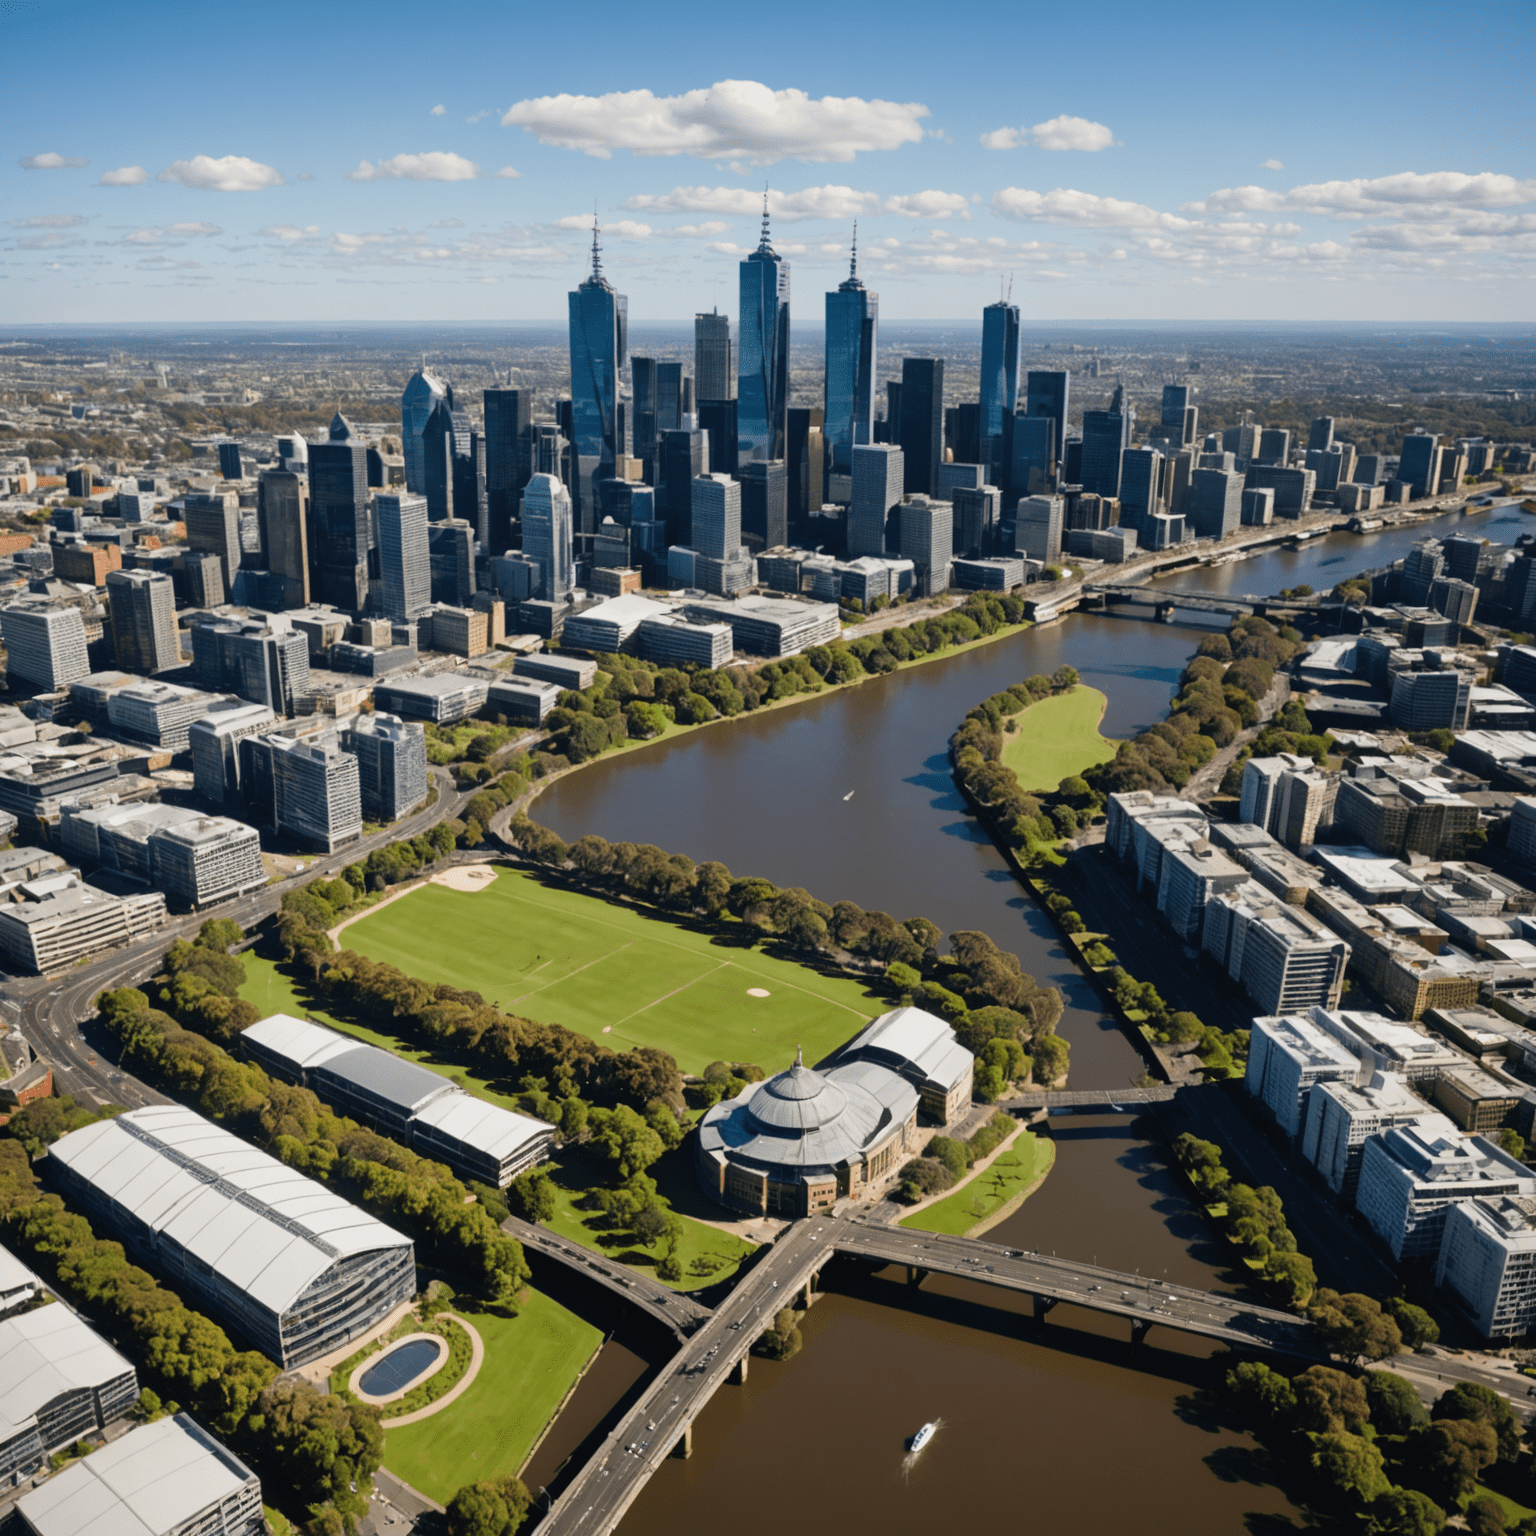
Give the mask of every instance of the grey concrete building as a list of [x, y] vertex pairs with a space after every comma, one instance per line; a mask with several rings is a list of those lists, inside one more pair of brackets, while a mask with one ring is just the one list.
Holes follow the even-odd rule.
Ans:
[[114, 649], [118, 666], [149, 675], [182, 665], [182, 657], [178, 638], [174, 584], [169, 576], [138, 570], [109, 572], [105, 582]]
[[342, 738], [345, 746], [358, 758], [362, 806], [365, 817], [386, 823], [394, 822], [421, 804], [427, 797], [429, 784], [424, 728], [420, 723], [409, 723], [391, 714], [376, 713], [359, 716]]
[[90, 674], [84, 617], [80, 607], [23, 601], [0, 610], [0, 636], [7, 650], [7, 675], [46, 690], [56, 690]]

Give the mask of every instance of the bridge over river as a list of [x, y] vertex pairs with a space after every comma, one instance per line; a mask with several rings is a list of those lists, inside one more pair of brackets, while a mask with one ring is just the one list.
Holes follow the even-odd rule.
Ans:
[[1069, 1089], [1029, 1091], [1002, 1102], [1001, 1106], [1011, 1114], [1017, 1111], [1028, 1112], [1039, 1109], [1074, 1107], [1099, 1107], [1113, 1111], [1123, 1109], [1129, 1111], [1148, 1104], [1173, 1101], [1178, 1090], [1175, 1085], [1166, 1083], [1145, 1087], [1130, 1087], [1118, 1089]]
[[1130, 1324], [1132, 1344], [1139, 1343], [1154, 1326], [1192, 1333], [1240, 1348], [1322, 1359], [1308, 1324], [1292, 1315], [1228, 1297], [983, 1242], [832, 1217], [806, 1218], [789, 1227], [686, 1341], [570, 1481], [536, 1529], [536, 1536], [603, 1536], [613, 1531], [661, 1461], [671, 1454], [690, 1455], [692, 1424], [727, 1378], [745, 1381], [750, 1348], [777, 1311], [809, 1296], [824, 1265], [837, 1255], [875, 1265], [903, 1264], [913, 1285], [932, 1273], [947, 1274], [1031, 1297], [1033, 1316], [1041, 1321], [1060, 1301], [1125, 1318]]

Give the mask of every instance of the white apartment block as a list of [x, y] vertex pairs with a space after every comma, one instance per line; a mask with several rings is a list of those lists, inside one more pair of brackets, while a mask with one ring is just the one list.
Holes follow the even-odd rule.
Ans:
[[1357, 1191], [1364, 1142], [1397, 1126], [1432, 1126], [1445, 1118], [1410, 1089], [1401, 1077], [1378, 1073], [1359, 1085], [1346, 1080], [1315, 1083], [1309, 1091], [1302, 1140], [1302, 1154], [1315, 1166], [1332, 1191], [1352, 1202]]
[[1453, 1293], [1483, 1337], [1500, 1340], [1527, 1333], [1536, 1325], [1536, 1200], [1524, 1196], [1504, 1195], [1458, 1202], [1447, 1210], [1436, 1270], [1436, 1283]]
[[1285, 1134], [1294, 1138], [1302, 1133], [1308, 1113], [1309, 1097], [1316, 1085], [1328, 1083], [1353, 1084], [1361, 1071], [1359, 1061], [1305, 1017], [1293, 1016], [1256, 1017], [1252, 1025], [1245, 1081], [1248, 1092], [1266, 1105]]

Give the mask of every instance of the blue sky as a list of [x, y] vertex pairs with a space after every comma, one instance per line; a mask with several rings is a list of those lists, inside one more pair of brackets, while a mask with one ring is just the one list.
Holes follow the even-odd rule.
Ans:
[[971, 316], [1009, 278], [1026, 318], [1529, 320], [1536, 316], [1536, 134], [1518, 70], [1536, 43], [1536, 6], [1522, 3], [1291, 6], [946, 4], [541, 4], [191, 6], [167, 1], [13, 0], [0, 27], [7, 67], [0, 211], [0, 320], [7, 321], [557, 319], [583, 267], [594, 205], [604, 226], [605, 265], [638, 321], [682, 319], [712, 304], [735, 311], [735, 255], [757, 243], [757, 203], [769, 186], [775, 245], [792, 260], [796, 315], [819, 327], [822, 292], [846, 274], [846, 245], [857, 217], [863, 274], [893, 321]]

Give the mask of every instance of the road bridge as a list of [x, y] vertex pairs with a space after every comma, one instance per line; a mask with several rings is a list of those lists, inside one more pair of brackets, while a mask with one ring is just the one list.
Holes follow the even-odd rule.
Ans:
[[502, 1223], [502, 1230], [522, 1244], [527, 1251], [558, 1263], [603, 1286], [666, 1327], [683, 1340], [712, 1315], [711, 1309], [685, 1294], [673, 1291], [656, 1279], [571, 1240], [514, 1216]]
[[1153, 586], [1135, 583], [1096, 583], [1083, 586], [1083, 599], [1096, 598], [1106, 603], [1147, 605], [1156, 609], [1159, 617], [1170, 615], [1177, 609], [1225, 614], [1264, 614], [1277, 610], [1289, 612], [1317, 608], [1319, 600], [1316, 596], [1294, 599], [1243, 593], [1217, 593], [1208, 591], [1184, 589], [1162, 585]]
[[939, 1272], [1031, 1297], [1037, 1320], [1062, 1301], [1129, 1320], [1133, 1345], [1158, 1325], [1244, 1348], [1322, 1359], [1307, 1323], [1291, 1315], [1236, 1299], [974, 1240], [828, 1217], [811, 1217], [789, 1227], [675, 1355], [577, 1473], [536, 1528], [535, 1536], [605, 1536], [614, 1529], [663, 1459], [691, 1453], [692, 1425], [727, 1379], [745, 1380], [750, 1349], [779, 1308], [808, 1300], [821, 1269], [837, 1254], [879, 1265], [905, 1265], [912, 1285]]

